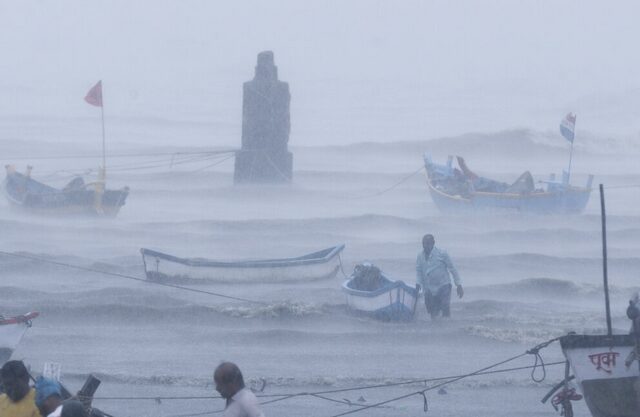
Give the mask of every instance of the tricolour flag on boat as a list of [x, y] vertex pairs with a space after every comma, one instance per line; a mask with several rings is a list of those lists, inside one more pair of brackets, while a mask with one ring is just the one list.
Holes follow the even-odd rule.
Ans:
[[99, 80], [98, 83], [90, 89], [85, 98], [85, 101], [93, 106], [102, 107], [103, 103], [102, 98], [102, 84]]
[[575, 129], [576, 115], [569, 112], [561, 122], [559, 128], [560, 128], [560, 132], [565, 139], [572, 143], [574, 139], [575, 135]]

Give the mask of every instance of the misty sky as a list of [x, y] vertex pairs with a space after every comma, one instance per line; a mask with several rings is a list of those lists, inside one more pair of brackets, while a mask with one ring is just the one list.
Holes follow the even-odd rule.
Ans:
[[[0, 2], [0, 42], [3, 58], [0, 62], [0, 120], [20, 116], [28, 120], [94, 118], [95, 110], [83, 102], [84, 93], [100, 78], [105, 85], [105, 108], [110, 129], [138, 122], [138, 129], [152, 132], [164, 123], [185, 124], [190, 127], [182, 140], [195, 145], [238, 145], [241, 116], [241, 83], [252, 77], [257, 52], [267, 49], [274, 51], [281, 78], [289, 82], [292, 94], [292, 145], [314, 145], [372, 141], [416, 140], [475, 131], [488, 132], [520, 127], [553, 131], [566, 111], [578, 112], [578, 130], [605, 135], [637, 135], [640, 127], [637, 111], [640, 101], [640, 59], [637, 54], [639, 3], [635, 1], [469, 1], [176, 1], [4, 1]], [[127, 142], [122, 132], [116, 141]]]

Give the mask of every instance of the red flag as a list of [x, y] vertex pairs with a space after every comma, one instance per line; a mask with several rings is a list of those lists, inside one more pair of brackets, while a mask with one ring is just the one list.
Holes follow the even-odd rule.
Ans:
[[95, 86], [90, 89], [85, 98], [86, 102], [94, 106], [101, 107], [103, 106], [102, 95], [102, 84], [100, 80]]

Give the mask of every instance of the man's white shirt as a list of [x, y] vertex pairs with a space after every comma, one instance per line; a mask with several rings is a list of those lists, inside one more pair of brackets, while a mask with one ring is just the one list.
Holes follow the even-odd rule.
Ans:
[[259, 407], [257, 398], [248, 388], [243, 388], [234, 395], [228, 402], [223, 415], [225, 417], [265, 417]]

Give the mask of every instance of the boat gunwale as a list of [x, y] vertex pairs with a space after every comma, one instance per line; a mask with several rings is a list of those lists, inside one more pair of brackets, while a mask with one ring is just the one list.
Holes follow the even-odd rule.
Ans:
[[530, 198], [543, 198], [567, 194], [592, 193], [593, 188], [570, 186], [563, 190], [562, 191], [554, 192], [545, 191], [519, 194], [520, 193], [500, 193], [492, 192], [474, 191], [470, 192], [471, 198], [466, 198], [461, 196], [448, 193], [443, 190], [437, 188], [427, 173], [427, 183], [430, 189], [450, 199], [465, 202], [472, 202], [475, 197], [494, 197], [507, 200], [510, 199], [515, 199], [522, 200]]
[[389, 285], [380, 288], [372, 291], [359, 290], [349, 287], [348, 284], [354, 278], [350, 278], [344, 281], [342, 285], [343, 290], [348, 294], [356, 296], [372, 298], [391, 291], [400, 288], [409, 293], [417, 298], [419, 294], [419, 289], [416, 287], [412, 287], [407, 284], [401, 280], [394, 281], [390, 279], [383, 275], [383, 278], [387, 281]]
[[561, 346], [562, 350], [566, 350], [588, 348], [599, 348], [604, 347], [609, 348], [615, 346], [635, 346], [635, 341], [633, 335], [628, 334], [604, 335], [585, 335], [571, 334], [560, 337], [559, 341]]
[[[95, 191], [88, 189], [85, 183], [85, 189], [67, 191], [53, 187], [18, 172], [13, 172], [6, 175], [2, 185], [3, 193], [7, 199], [10, 205], [18, 207], [37, 214], [49, 215], [56, 214], [80, 214], [101, 215], [95, 209], [95, 207], [75, 202], [51, 205], [43, 204], [31, 204], [26, 201], [32, 196], [38, 197], [47, 196], [60, 196], [67, 197], [72, 193], [93, 193], [95, 196]], [[130, 192], [129, 186], [126, 186], [118, 189], [105, 189], [103, 195], [117, 196], [116, 204], [103, 204], [103, 209], [109, 212], [107, 216], [115, 216], [125, 204]], [[50, 191], [39, 193], [35, 192], [31, 192], [27, 190], [23, 193], [16, 192], [15, 187], [9, 185], [9, 176], [21, 176], [34, 183], [54, 191]]]
[[[143, 257], [148, 256], [160, 258], [169, 261], [192, 267], [236, 268], [267, 268], [290, 267], [326, 263], [340, 254], [345, 247], [345, 244], [340, 244], [304, 255], [297, 257], [289, 258], [256, 260], [236, 261], [228, 262], [194, 258], [183, 258], [141, 247], [140, 251]], [[322, 254], [325, 256], [314, 258], [310, 256]]]
[[0, 325], [12, 325], [26, 323], [33, 319], [37, 318], [40, 314], [37, 312], [29, 312], [25, 314], [17, 316], [7, 317], [0, 319]]

